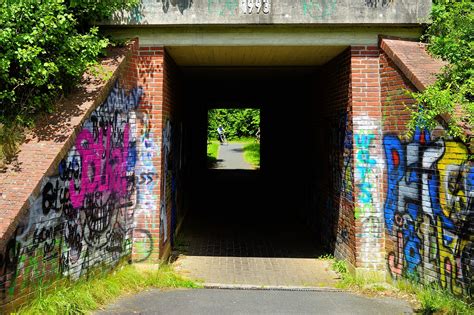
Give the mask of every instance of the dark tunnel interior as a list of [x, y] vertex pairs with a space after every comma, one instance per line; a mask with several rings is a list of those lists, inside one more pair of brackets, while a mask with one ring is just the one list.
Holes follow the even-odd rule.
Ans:
[[[198, 242], [191, 249], [195, 255], [314, 257], [320, 255], [324, 249], [315, 230], [309, 229], [305, 216], [312, 211], [310, 202], [318, 164], [316, 160], [320, 153], [315, 150], [316, 137], [319, 131], [314, 122], [318, 107], [318, 72], [316, 68], [260, 69], [217, 69], [184, 70], [185, 94], [183, 117], [185, 128], [185, 155], [187, 160], [185, 197], [187, 201], [185, 208], [186, 214], [176, 239], [184, 238], [191, 242]], [[207, 111], [211, 108], [259, 108], [261, 118], [261, 166], [259, 170], [230, 170], [208, 169], [206, 162], [207, 128]], [[222, 249], [214, 253], [215, 241], [231, 249], [222, 254]]]

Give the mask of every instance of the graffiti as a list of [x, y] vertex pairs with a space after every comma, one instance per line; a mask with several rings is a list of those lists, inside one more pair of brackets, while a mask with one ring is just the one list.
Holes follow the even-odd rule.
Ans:
[[75, 279], [88, 272], [92, 266], [103, 265], [114, 265], [123, 257], [131, 253], [131, 239], [133, 208], [132, 196], [135, 189], [135, 177], [136, 149], [134, 111], [137, 107], [143, 90], [135, 88], [127, 95], [117, 82], [104, 103], [91, 113], [89, 119], [84, 122], [75, 142], [59, 165], [55, 175], [43, 178], [39, 195], [30, 197], [30, 205], [27, 215], [23, 217], [16, 230], [0, 257], [0, 286], [3, 302], [20, 294], [23, 289], [31, 287], [35, 283], [53, 281], [62, 276]]
[[149, 259], [153, 251], [154, 246], [153, 242], [153, 238], [149, 230], [136, 228], [133, 232], [134, 248], [135, 246], [134, 255], [134, 262], [136, 263], [145, 261]]
[[[122, 139], [116, 141], [123, 142], [125, 146], [121, 147], [110, 148], [114, 145], [111, 138], [112, 131], [110, 127], [106, 129], [106, 134], [105, 138], [103, 128], [100, 128], [98, 137], [95, 139], [90, 131], [86, 129], [82, 130], [77, 137], [76, 142], [76, 148], [79, 154], [82, 166], [81, 173], [82, 175], [80, 180], [81, 186], [79, 190], [74, 181], [70, 181], [70, 185], [69, 189], [71, 201], [74, 208], [78, 208], [83, 206], [83, 201], [87, 195], [103, 192], [115, 193], [119, 196], [124, 196], [127, 191], [127, 179], [125, 175], [127, 166], [126, 161], [128, 157], [128, 150], [129, 124], [123, 125], [123, 135], [116, 135]], [[105, 155], [106, 159], [102, 159]], [[106, 145], [104, 148], [104, 141]]]
[[383, 229], [381, 222], [382, 221], [381, 217], [379, 217], [375, 215], [369, 215], [361, 218], [361, 231], [356, 236], [360, 238], [380, 238], [382, 237]]
[[271, 0], [240, 0], [241, 6], [241, 12], [244, 14], [253, 14], [254, 12], [258, 14], [262, 13], [265, 14], [269, 14], [270, 12]]
[[157, 211], [158, 198], [156, 189], [157, 185], [157, 171], [153, 161], [160, 155], [159, 145], [156, 144], [155, 136], [152, 130], [150, 121], [153, 117], [149, 113], [145, 112], [141, 116], [142, 127], [138, 149], [138, 155], [139, 157], [135, 167], [137, 176], [137, 206], [135, 212], [135, 221], [143, 223], [145, 228], [150, 229], [155, 229], [155, 218]]
[[211, 14], [222, 16], [228, 15], [236, 15], [238, 14], [239, 6], [239, 0], [208, 0], [208, 12]]
[[194, 0], [157, 0], [158, 2], [161, 1], [162, 3], [162, 9], [164, 13], [168, 13], [170, 6], [177, 7], [181, 14], [183, 14], [186, 9], [190, 9], [192, 7], [193, 1]]
[[370, 148], [371, 143], [376, 136], [372, 134], [356, 134], [354, 138], [356, 150], [355, 161], [355, 181], [358, 188], [358, 198], [359, 204], [355, 210], [355, 219], [359, 218], [362, 214], [372, 212], [372, 192], [374, 188], [374, 183], [372, 173], [377, 161], [371, 157]]
[[348, 200], [353, 200], [353, 182], [352, 159], [353, 136], [351, 127], [349, 123], [348, 114], [343, 114], [337, 123], [332, 124], [330, 140], [329, 140], [331, 148], [329, 156], [328, 165], [332, 167], [331, 177], [332, 182], [331, 186], [334, 187], [335, 191]]
[[164, 244], [168, 238], [168, 206], [172, 204], [172, 201], [170, 196], [171, 190], [172, 170], [170, 169], [171, 165], [171, 134], [172, 130], [171, 127], [171, 123], [168, 119], [165, 126], [163, 130], [163, 141], [162, 145], [163, 155], [163, 170], [162, 185], [163, 189], [162, 194], [160, 209], [160, 239], [162, 239]]
[[426, 283], [438, 281], [440, 285], [456, 294], [472, 294], [471, 288], [474, 260], [472, 254], [472, 233], [474, 189], [474, 168], [468, 158], [469, 154], [467, 147], [463, 143], [438, 139], [431, 139], [431, 133], [417, 129], [411, 143], [402, 143], [396, 135], [385, 135], [384, 140], [384, 148], [386, 159], [388, 188], [384, 209], [385, 223], [388, 232], [396, 244], [395, 249], [388, 254], [388, 268], [393, 277], [410, 277]]
[[309, 16], [313, 18], [326, 18], [332, 16], [336, 10], [337, 0], [301, 0], [303, 10], [303, 14]]
[[365, 0], [365, 5], [370, 8], [378, 8], [380, 7], [385, 8], [391, 6], [391, 5], [393, 2], [393, 0]]
[[372, 269], [379, 268], [383, 261], [382, 237], [383, 227], [382, 211], [378, 189], [380, 166], [379, 158], [380, 152], [377, 147], [379, 126], [376, 121], [368, 117], [360, 117], [352, 123], [354, 123], [354, 129], [359, 131], [354, 132], [354, 176], [355, 198], [354, 218], [360, 223], [356, 228], [355, 237], [361, 240], [360, 249], [360, 254], [364, 267]]

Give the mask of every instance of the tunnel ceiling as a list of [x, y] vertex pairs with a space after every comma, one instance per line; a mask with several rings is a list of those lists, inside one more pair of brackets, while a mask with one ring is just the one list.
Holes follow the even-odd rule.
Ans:
[[288, 66], [316, 66], [324, 64], [342, 52], [347, 47], [343, 46], [256, 46], [220, 47], [214, 46], [210, 47], [188, 46], [171, 46], [166, 49], [178, 65], [183, 66]]

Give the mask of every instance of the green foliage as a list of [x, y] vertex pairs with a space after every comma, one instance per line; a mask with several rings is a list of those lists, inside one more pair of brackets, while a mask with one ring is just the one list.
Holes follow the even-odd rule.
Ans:
[[225, 131], [226, 136], [228, 140], [246, 137], [254, 137], [260, 125], [260, 109], [255, 109], [247, 108], [245, 109], [211, 109], [208, 113], [208, 139], [217, 139], [218, 136], [217, 131], [218, 126], [222, 125]]
[[258, 143], [246, 143], [243, 148], [244, 152], [244, 160], [255, 167], [258, 168], [260, 167], [260, 144]]
[[209, 141], [207, 145], [207, 159], [208, 167], [211, 168], [217, 163], [217, 159], [220, 145], [219, 146], [219, 142], [215, 141]]
[[11, 126], [28, 126], [32, 125], [37, 114], [42, 113], [51, 113], [54, 109], [53, 103], [59, 96], [68, 91], [79, 81], [85, 71], [92, 65], [96, 63], [97, 58], [109, 43], [107, 39], [101, 37], [98, 33], [98, 28], [90, 26], [94, 20], [109, 18], [116, 9], [128, 9], [139, 0], [19, 0], [14, 1], [0, 0], [0, 124], [7, 126], [6, 131], [15, 129]]
[[431, 14], [432, 20], [424, 37], [429, 43], [429, 50], [433, 55], [441, 58], [449, 63], [438, 77], [436, 83], [429, 87], [425, 91], [411, 94], [419, 102], [420, 107], [411, 108], [412, 116], [409, 126], [412, 131], [417, 126], [431, 130], [439, 124], [436, 119], [440, 116], [452, 118], [448, 121], [448, 133], [453, 136], [459, 136], [463, 139], [462, 125], [466, 128], [472, 128], [474, 124], [474, 22], [474, 1], [435, 0]]
[[392, 286], [385, 282], [376, 274], [371, 275], [370, 273], [362, 275], [355, 275], [348, 272], [346, 261], [335, 259], [331, 268], [341, 276], [341, 280], [337, 286], [341, 288], [371, 295], [384, 291], [384, 295], [388, 294], [405, 298], [412, 298], [419, 302], [419, 307], [415, 313], [430, 314], [474, 314], [473, 306], [467, 303], [467, 302], [434, 284], [430, 285], [421, 285], [418, 281], [405, 279], [401, 279], [394, 282]]
[[111, 303], [115, 299], [120, 296], [139, 292], [149, 288], [194, 288], [199, 287], [196, 283], [183, 279], [175, 274], [171, 267], [166, 264], [155, 270], [141, 270], [134, 266], [129, 265], [109, 274], [98, 275], [88, 280], [81, 280], [74, 282], [60, 284], [51, 291], [41, 287], [38, 289], [36, 297], [27, 305], [23, 307], [19, 310], [18, 314], [84, 314], [97, 309], [101, 306]]
[[332, 265], [332, 269], [338, 273], [342, 276], [347, 274], [348, 273], [348, 269], [345, 261], [343, 260], [334, 260], [333, 264]]

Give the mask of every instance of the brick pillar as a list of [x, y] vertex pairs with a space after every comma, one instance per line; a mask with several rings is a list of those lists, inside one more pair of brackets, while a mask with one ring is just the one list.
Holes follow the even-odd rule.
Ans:
[[379, 51], [377, 46], [352, 46], [351, 51], [351, 79], [353, 126], [354, 177], [355, 189], [354, 197], [355, 207], [356, 261], [356, 272], [377, 271], [383, 273], [385, 269], [384, 256], [384, 243], [383, 232], [384, 226], [383, 213], [382, 186], [384, 163], [382, 142], [381, 119], [381, 108], [379, 68]]
[[163, 73], [164, 47], [139, 47], [134, 53], [132, 61], [136, 71], [132, 68], [131, 73], [136, 73], [137, 85], [143, 89], [143, 94], [137, 114], [137, 149], [136, 176], [137, 196], [136, 200], [133, 258], [135, 262], [157, 263], [160, 256], [159, 248], [160, 244], [160, 218], [159, 214], [160, 206], [162, 162], [162, 143], [163, 121], [162, 109], [163, 105]]

